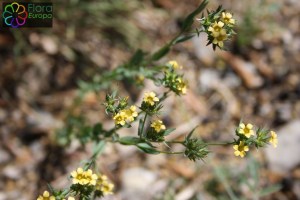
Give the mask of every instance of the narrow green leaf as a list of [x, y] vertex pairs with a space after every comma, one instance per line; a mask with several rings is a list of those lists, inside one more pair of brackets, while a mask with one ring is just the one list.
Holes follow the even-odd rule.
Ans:
[[224, 169], [220, 167], [214, 167], [214, 171], [216, 175], [216, 176], [220, 182], [221, 182], [230, 198], [230, 199], [234, 200], [238, 200], [238, 198], [233, 191], [233, 189], [232, 189], [230, 184], [228, 180], [228, 176], [227, 178], [226, 173]]
[[258, 185], [259, 183], [259, 167], [260, 167], [258, 162], [257, 162], [252, 156], [248, 165], [248, 167], [247, 167], [251, 177], [254, 179], [254, 185]]
[[114, 100], [116, 97], [118, 92], [116, 91], [118, 90], [114, 90], [111, 95], [111, 96]]
[[96, 135], [100, 135], [103, 131], [102, 124], [100, 123], [96, 123], [93, 128], [93, 134]]
[[185, 31], [190, 28], [193, 23], [194, 19], [195, 16], [204, 10], [204, 9], [207, 5], [208, 4], [208, 0], [204, 0], [199, 6], [199, 7], [195, 9], [192, 13], [187, 16], [183, 23], [182, 30], [182, 32]]
[[158, 60], [167, 54], [170, 50], [170, 45], [167, 45], [163, 47], [153, 54], [152, 59], [153, 61], [157, 61]]
[[138, 136], [142, 136], [143, 120], [141, 118], [139, 121], [138, 132]]
[[132, 57], [129, 62], [129, 65], [132, 66], [136, 66], [141, 64], [143, 60], [146, 53], [145, 53], [140, 49], [138, 49]]
[[129, 136], [124, 136], [126, 137], [122, 137], [118, 139], [119, 143], [123, 144], [124, 145], [135, 145], [141, 142], [141, 139], [137, 137]]
[[122, 127], [127, 128], [131, 128], [133, 126], [130, 124], [126, 124]]
[[146, 143], [140, 143], [136, 145], [139, 149], [146, 153], [151, 154], [159, 154], [160, 152], [155, 149], [148, 144]]
[[191, 137], [193, 133], [198, 126], [198, 125], [193, 129], [192, 129], [186, 138], [186, 140], [189, 140]]
[[101, 141], [95, 145], [93, 149], [93, 157], [95, 157], [100, 153], [102, 152], [105, 146], [105, 142], [103, 141]]
[[260, 197], [267, 196], [275, 192], [279, 191], [282, 187], [281, 185], [277, 184], [278, 185], [273, 185], [263, 189], [264, 190], [260, 191], [259, 195]]
[[50, 191], [50, 193], [54, 193], [55, 191], [53, 187], [48, 183], [47, 184], [47, 185]]
[[184, 35], [177, 38], [176, 39], [173, 43], [173, 44], [177, 44], [188, 40], [194, 37], [194, 35], [186, 35], [184, 36]]
[[168, 135], [175, 130], [177, 129], [175, 128], [171, 128], [164, 131], [164, 136], [167, 136]]

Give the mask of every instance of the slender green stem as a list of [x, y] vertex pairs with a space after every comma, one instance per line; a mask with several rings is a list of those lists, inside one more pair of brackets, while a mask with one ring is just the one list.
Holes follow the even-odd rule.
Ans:
[[143, 136], [144, 138], [144, 133], [143, 135], [145, 122], [146, 120], [148, 115], [146, 112], [145, 114], [142, 126], [141, 130], [141, 134], [140, 137], [142, 137]]
[[70, 190], [72, 189], [68, 188], [64, 190], [61, 195], [65, 197], [66, 196], [72, 191]]
[[105, 146], [105, 140], [104, 142], [103, 140], [99, 142], [95, 147], [93, 154], [90, 159], [89, 161], [84, 168], [86, 170], [90, 168], [90, 167], [94, 165], [97, 158], [103, 151]]
[[166, 154], [183, 154], [185, 152], [176, 152], [162, 151], [158, 151], [158, 152]]
[[231, 145], [234, 143], [232, 142], [225, 142], [221, 143], [204, 143], [209, 146], [209, 145], [214, 146], [220, 145], [221, 146]]
[[166, 93], [165, 91], [163, 95], [160, 99], [160, 101], [164, 101], [168, 96], [168, 95], [171, 91], [172, 90], [168, 90]]
[[178, 143], [182, 144], [184, 141], [163, 141], [166, 143]]

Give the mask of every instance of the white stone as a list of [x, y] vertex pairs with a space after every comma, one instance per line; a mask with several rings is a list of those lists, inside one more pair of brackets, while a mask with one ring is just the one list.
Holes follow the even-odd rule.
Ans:
[[122, 184], [124, 189], [122, 193], [124, 193], [121, 195], [125, 198], [123, 199], [138, 200], [142, 199], [144, 200], [148, 199], [147, 196], [151, 199], [151, 190], [152, 186], [155, 182], [157, 179], [157, 174], [151, 171], [141, 168], [131, 168], [123, 172], [122, 177]]

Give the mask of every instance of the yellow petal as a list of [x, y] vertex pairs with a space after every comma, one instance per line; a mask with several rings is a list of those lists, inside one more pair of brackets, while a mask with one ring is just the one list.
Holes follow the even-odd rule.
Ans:
[[44, 191], [43, 196], [44, 197], [49, 197], [50, 195], [48, 191]]
[[98, 179], [98, 176], [95, 174], [93, 174], [92, 177], [92, 179]]
[[249, 125], [248, 123], [246, 127], [249, 129], [252, 129], [253, 127], [253, 125], [249, 123]]
[[224, 25], [224, 23], [220, 21], [219, 20], [218, 25], [219, 27], [223, 27]]
[[75, 171], [73, 171], [70, 173], [72, 177], [76, 177], [77, 176], [77, 172]]
[[226, 17], [230, 19], [231, 17], [232, 19], [232, 14], [230, 13], [226, 13]]
[[218, 40], [216, 38], [213, 40], [213, 44], [218, 44]]
[[136, 106], [131, 106], [130, 109], [131, 111], [135, 111], [136, 110]]
[[83, 169], [82, 168], [78, 168], [77, 171], [77, 173], [81, 173], [79, 174], [83, 173]]
[[226, 31], [227, 30], [223, 29], [220, 31], [220, 35], [226, 35]]
[[221, 48], [225, 45], [224, 44], [223, 41], [219, 41], [218, 44]]
[[245, 124], [243, 123], [242, 123], [238, 126], [243, 129], [245, 128]]
[[225, 12], [222, 12], [222, 18], [225, 18], [226, 16]]
[[154, 97], [157, 95], [153, 92], [150, 92], [150, 95], [148, 96]]

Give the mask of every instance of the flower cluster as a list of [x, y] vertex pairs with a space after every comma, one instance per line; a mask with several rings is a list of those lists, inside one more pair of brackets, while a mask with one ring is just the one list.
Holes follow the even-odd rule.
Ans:
[[149, 115], [153, 116], [151, 115], [157, 114], [162, 107], [160, 100], [155, 93], [151, 91], [152, 92], [145, 92], [144, 95], [143, 100], [141, 106], [141, 110], [148, 114]]
[[213, 45], [214, 50], [217, 46], [218, 47], [222, 49], [224, 46], [224, 41], [228, 40], [235, 32], [234, 32], [233, 28], [235, 24], [235, 20], [232, 15], [231, 13], [227, 12], [220, 7], [215, 11], [209, 13], [207, 17], [200, 19], [201, 25], [203, 26], [203, 30], [202, 31], [206, 32], [208, 35], [208, 44], [213, 44]]
[[270, 143], [275, 147], [277, 147], [278, 142], [276, 133], [273, 131], [266, 130], [262, 129], [257, 129], [256, 132], [253, 128], [253, 125], [249, 123], [248, 124], [240, 123], [237, 129], [236, 130], [236, 135], [239, 137], [237, 141], [236, 139], [233, 146], [235, 156], [245, 157], [247, 151], [249, 151], [249, 147], [252, 145], [256, 146], [256, 148], [263, 147], [267, 144]]
[[155, 103], [160, 101], [159, 100], [159, 99], [154, 92], [146, 92], [144, 95], [143, 102], [144, 102], [149, 105], [152, 106], [154, 106]]
[[79, 168], [76, 170], [71, 172], [72, 183], [71, 190], [75, 192], [76, 194], [80, 194], [80, 196], [84, 196], [89, 197], [94, 194], [97, 197], [101, 197], [106, 195], [113, 194], [114, 185], [110, 182], [106, 176], [102, 174], [95, 174], [91, 169], [85, 170], [81, 169], [83, 168]]
[[94, 175], [91, 169], [89, 169], [86, 171], [85, 172], [82, 168], [78, 168], [77, 170], [71, 172], [71, 175], [73, 184], [88, 185], [96, 185], [96, 180], [97, 182], [98, 177], [95, 173]]
[[113, 116], [113, 120], [115, 121], [115, 125], [122, 126], [124, 126], [126, 123], [129, 124], [135, 120], [138, 115], [136, 106], [133, 105], [129, 106], [128, 103], [128, 97], [118, 98], [116, 98], [116, 93], [111, 94], [113, 95], [107, 95], [106, 97], [106, 101], [104, 104], [106, 107], [106, 113], [111, 113]]
[[133, 105], [128, 108], [124, 109], [120, 111], [116, 114], [113, 117], [114, 120], [116, 125], [119, 125], [124, 126], [126, 122], [128, 123], [133, 122], [138, 115], [138, 113], [136, 111], [136, 106]]
[[233, 148], [235, 150], [234, 152], [235, 156], [239, 156], [243, 158], [246, 154], [247, 151], [249, 151], [249, 147], [246, 145], [245, 144], [243, 141], [240, 141], [239, 144], [234, 145]]
[[160, 120], [156, 120], [151, 123], [151, 127], [158, 133], [162, 130], [165, 130], [166, 128], [162, 121]]
[[104, 174], [100, 174], [99, 173], [97, 182], [96, 187], [96, 196], [102, 196], [106, 195], [113, 194], [114, 184], [113, 184], [108, 180], [107, 176], [103, 175]]
[[[42, 195], [38, 195], [40, 196], [36, 199], [39, 200], [56, 200], [57, 198], [53, 196], [50, 196], [50, 193], [48, 191], [44, 191]], [[75, 200], [75, 198], [71, 196], [69, 196], [67, 200]], [[64, 197], [62, 200], [66, 200]]]
[[164, 125], [162, 120], [158, 119], [156, 119], [150, 124], [150, 128], [147, 131], [146, 136], [147, 140], [151, 141], [156, 142], [164, 141], [164, 136], [166, 136], [166, 126]]
[[50, 193], [48, 191], [44, 191], [42, 195], [38, 195], [40, 196], [36, 199], [39, 200], [55, 200], [55, 197], [54, 196], [50, 196]]
[[117, 96], [117, 92], [113, 92], [112, 94], [107, 94], [106, 96], [106, 100], [104, 104], [106, 113], [114, 113], [114, 114], [121, 110], [126, 108], [128, 104], [128, 97], [119, 98], [115, 97]]
[[175, 61], [169, 61], [166, 65], [166, 70], [165, 70], [163, 79], [161, 81], [164, 86], [168, 88], [172, 91], [176, 93], [177, 95], [181, 95], [186, 94], [187, 90], [187, 82], [183, 79], [183, 75], [180, 75], [176, 73], [176, 70], [182, 68], [182, 66], [178, 66], [180, 65]]
[[177, 61], [173, 60], [170, 61], [166, 64], [172, 67], [172, 68], [176, 70], [177, 69], [182, 69], [183, 67], [178, 64]]

